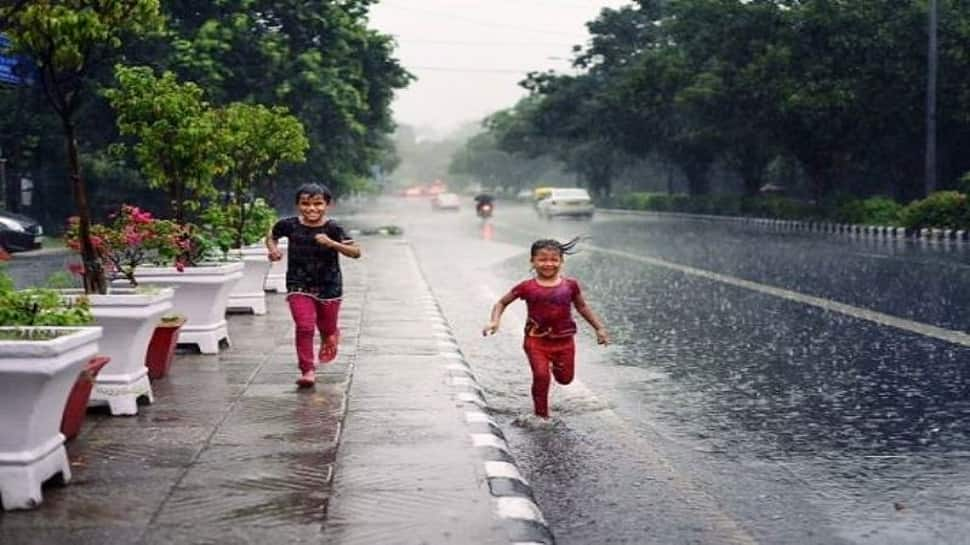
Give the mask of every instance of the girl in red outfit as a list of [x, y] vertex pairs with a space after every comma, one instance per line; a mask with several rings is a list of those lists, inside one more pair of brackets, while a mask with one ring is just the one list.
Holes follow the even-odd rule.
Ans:
[[278, 261], [282, 257], [276, 241], [285, 236], [289, 242], [286, 280], [288, 304], [296, 327], [295, 340], [301, 377], [296, 382], [301, 387], [312, 387], [315, 382], [315, 356], [313, 352], [315, 329], [319, 330], [323, 340], [319, 356], [321, 363], [328, 363], [336, 357], [339, 341], [338, 316], [342, 295], [342, 278], [339, 262], [339, 255], [359, 259], [361, 250], [339, 224], [326, 217], [326, 211], [332, 200], [332, 195], [327, 188], [316, 184], [305, 184], [297, 190], [296, 201], [298, 216], [281, 219], [272, 228], [265, 239], [270, 261]]
[[538, 240], [531, 245], [530, 260], [536, 277], [517, 284], [493, 306], [490, 320], [483, 330], [483, 335], [494, 334], [498, 330], [502, 314], [508, 305], [520, 297], [526, 301], [528, 316], [523, 347], [532, 370], [533, 378], [531, 393], [533, 398], [535, 415], [548, 419], [548, 394], [550, 383], [550, 367], [552, 376], [561, 384], [570, 384], [574, 375], [574, 357], [575, 351], [574, 336], [577, 330], [571, 311], [572, 305], [595, 330], [598, 344], [608, 344], [609, 337], [602, 323], [583, 298], [579, 283], [574, 279], [562, 276], [561, 271], [565, 255], [571, 253], [578, 241], [578, 237], [566, 243], [548, 239]]

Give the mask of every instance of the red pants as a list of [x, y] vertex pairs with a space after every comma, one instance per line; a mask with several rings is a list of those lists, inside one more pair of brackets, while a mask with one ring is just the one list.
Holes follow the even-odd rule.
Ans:
[[324, 342], [331, 336], [339, 333], [337, 325], [341, 299], [335, 299], [321, 300], [309, 295], [300, 293], [292, 293], [286, 296], [295, 325], [295, 342], [300, 371], [304, 373], [315, 368], [316, 358], [314, 351], [314, 343], [315, 329], [319, 330]]
[[533, 379], [531, 391], [533, 399], [535, 414], [542, 417], [548, 417], [548, 395], [550, 384], [550, 372], [557, 382], [561, 384], [568, 384], [573, 380], [574, 372], [575, 345], [573, 336], [558, 338], [536, 337], [526, 335], [523, 347], [532, 369]]

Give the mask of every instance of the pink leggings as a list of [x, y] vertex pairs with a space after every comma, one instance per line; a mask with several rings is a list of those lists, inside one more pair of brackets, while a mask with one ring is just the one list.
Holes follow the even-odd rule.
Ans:
[[341, 299], [320, 300], [310, 295], [299, 293], [290, 293], [287, 298], [292, 317], [295, 323], [295, 342], [300, 371], [304, 373], [315, 368], [314, 340], [315, 328], [319, 330], [324, 342], [332, 335], [339, 334], [338, 325], [338, 317]]
[[551, 379], [550, 374], [560, 384], [569, 384], [574, 379], [575, 359], [575, 345], [573, 336], [558, 338], [536, 337], [526, 335], [523, 347], [529, 361], [533, 377], [531, 392], [533, 398], [535, 414], [542, 417], [549, 417], [548, 402], [548, 395]]

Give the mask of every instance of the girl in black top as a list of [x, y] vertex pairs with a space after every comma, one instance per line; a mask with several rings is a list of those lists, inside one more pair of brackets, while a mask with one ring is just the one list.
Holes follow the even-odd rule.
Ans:
[[288, 237], [288, 255], [286, 281], [287, 299], [296, 328], [295, 340], [301, 377], [296, 381], [300, 387], [311, 387], [315, 382], [314, 329], [319, 329], [323, 341], [319, 355], [320, 362], [329, 363], [336, 357], [340, 334], [337, 324], [342, 294], [342, 279], [338, 255], [360, 258], [361, 250], [340, 225], [326, 217], [326, 211], [332, 200], [332, 194], [326, 187], [315, 184], [305, 184], [297, 190], [296, 201], [298, 216], [280, 219], [272, 228], [266, 240], [270, 261], [279, 261], [282, 256], [276, 242], [283, 237]]

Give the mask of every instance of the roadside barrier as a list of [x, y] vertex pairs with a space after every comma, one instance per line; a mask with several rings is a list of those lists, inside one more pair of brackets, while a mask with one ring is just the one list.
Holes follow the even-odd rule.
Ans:
[[949, 229], [927, 228], [916, 230], [890, 226], [880, 226], [812, 221], [786, 220], [732, 216], [723, 216], [703, 214], [615, 209], [601, 209], [597, 212], [624, 215], [654, 216], [722, 222], [730, 222], [749, 225], [755, 225], [766, 229], [849, 235], [862, 238], [910, 240], [933, 243], [970, 243], [970, 231]]

